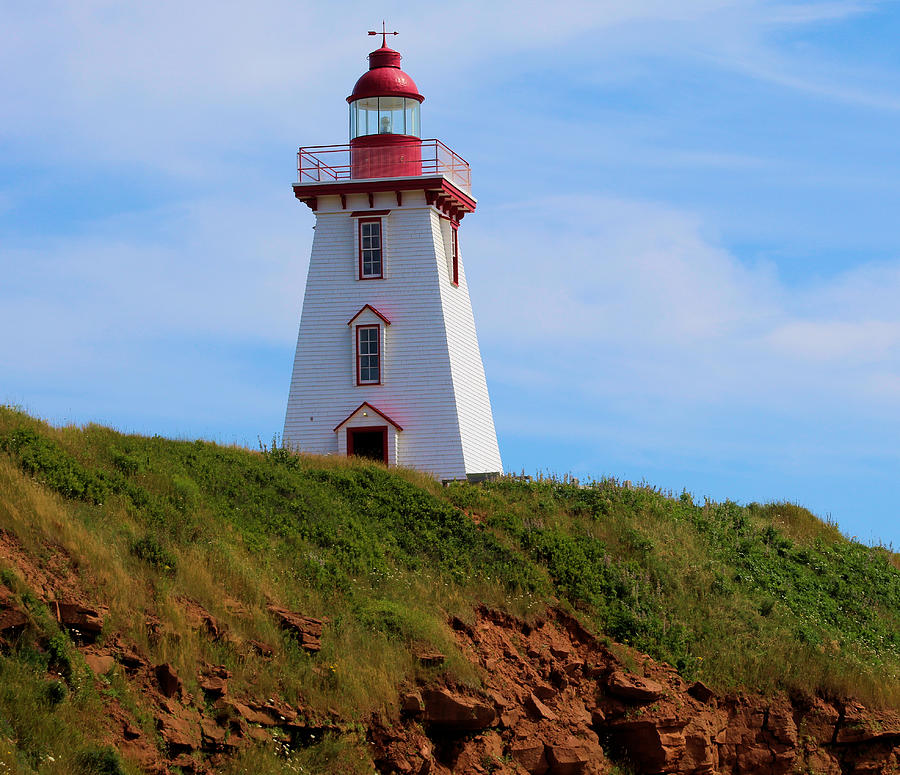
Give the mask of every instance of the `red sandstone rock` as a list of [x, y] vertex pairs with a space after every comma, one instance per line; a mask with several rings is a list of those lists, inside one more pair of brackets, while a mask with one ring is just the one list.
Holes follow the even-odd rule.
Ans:
[[623, 720], [614, 724], [609, 727], [610, 732], [619, 745], [627, 751], [629, 757], [645, 771], [653, 773], [679, 771], [677, 766], [685, 751], [685, 741], [683, 731], [688, 721], [670, 720], [663, 722], [652, 719]]
[[140, 738], [142, 734], [141, 730], [137, 726], [130, 722], [127, 722], [122, 725], [123, 737], [127, 740], [134, 740]]
[[415, 654], [417, 660], [425, 667], [437, 667], [443, 664], [445, 660], [445, 655], [434, 651], [420, 651]]
[[405, 713], [412, 715], [420, 715], [424, 710], [424, 706], [421, 694], [418, 692], [410, 692], [401, 696], [401, 710]]
[[117, 660], [126, 670], [131, 673], [139, 671], [148, 665], [148, 661], [140, 654], [132, 648], [128, 647], [124, 647], [117, 653]]
[[102, 631], [103, 621], [101, 616], [96, 610], [84, 607], [75, 603], [54, 601], [48, 604], [51, 612], [59, 622], [68, 628], [89, 636], [95, 637]]
[[104, 675], [110, 671], [115, 664], [115, 660], [113, 656], [108, 654], [87, 653], [83, 656], [89, 668], [98, 676]]
[[868, 742], [888, 738], [900, 738], [900, 714], [889, 711], [868, 711], [858, 703], [847, 703], [844, 708], [844, 716], [835, 736], [835, 743], [842, 744]]
[[477, 730], [484, 729], [492, 725], [496, 720], [495, 709], [483, 702], [457, 694], [446, 689], [428, 689], [422, 692], [422, 697], [425, 707], [424, 720], [429, 723], [459, 730]]
[[802, 738], [814, 741], [819, 746], [830, 744], [835, 739], [836, 730], [840, 717], [839, 711], [832, 705], [819, 698], [814, 698], [803, 710], [797, 734]]
[[545, 753], [545, 747], [542, 741], [517, 741], [511, 744], [508, 749], [509, 756], [532, 775], [544, 775], [550, 768]]
[[281, 628], [296, 635], [302, 648], [310, 652], [318, 652], [321, 648], [321, 637], [325, 621], [302, 615], [277, 606], [269, 605], [268, 609], [278, 620]]
[[201, 680], [199, 685], [203, 692], [214, 697], [220, 697], [227, 694], [227, 679], [217, 676], [211, 676]]
[[628, 674], [621, 670], [614, 670], [607, 679], [607, 690], [614, 695], [628, 701], [638, 703], [650, 703], [660, 698], [664, 692], [664, 687], [653, 680], [632, 674]]
[[547, 759], [550, 766], [552, 775], [581, 775], [589, 759], [589, 753], [587, 749], [576, 741], [561, 745], [553, 745], [547, 746]]
[[274, 654], [274, 650], [272, 646], [261, 641], [252, 639], [246, 642], [252, 649], [254, 651], [264, 658], [271, 658]]
[[563, 669], [566, 674], [570, 676], [576, 676], [583, 672], [584, 666], [583, 660], [577, 659], [571, 659], [564, 665]]
[[715, 696], [714, 692], [708, 687], [700, 681], [698, 680], [691, 685], [687, 690], [688, 694], [698, 700], [704, 703], [709, 703]]
[[7, 595], [0, 608], [0, 635], [9, 636], [14, 635], [23, 629], [28, 622], [28, 618], [25, 613], [16, 606], [12, 599], [12, 595]]
[[543, 719], [551, 721], [555, 721], [557, 718], [556, 714], [551, 710], [532, 693], [526, 699], [524, 704], [530, 715], [537, 719]]
[[203, 718], [200, 723], [201, 727], [203, 749], [214, 750], [221, 748], [225, 741], [226, 730], [218, 725], [213, 721], [209, 719]]
[[533, 691], [534, 695], [544, 702], [554, 699], [559, 692], [551, 686], [540, 683], [533, 687]]
[[170, 698], [181, 693], [183, 686], [175, 668], [171, 664], [163, 663], [155, 667], [154, 671], [160, 690], [164, 696]]
[[157, 724], [161, 737], [172, 753], [195, 750], [201, 746], [201, 738], [199, 726], [184, 717], [167, 713], [160, 715], [157, 719]]

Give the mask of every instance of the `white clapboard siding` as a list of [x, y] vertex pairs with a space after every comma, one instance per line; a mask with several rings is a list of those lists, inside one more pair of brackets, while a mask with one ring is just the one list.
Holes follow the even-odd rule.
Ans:
[[[358, 280], [357, 220], [350, 212], [370, 209], [367, 195], [350, 195], [345, 210], [337, 197], [320, 197], [284, 430], [284, 441], [304, 451], [321, 454], [346, 454], [345, 428], [377, 423], [355, 418], [335, 432], [334, 428], [366, 401], [403, 427], [401, 432], [389, 431], [390, 462], [428, 472], [443, 480], [502, 470], [485, 379], [462, 262], [459, 288], [451, 284], [440, 212], [425, 203], [424, 191], [404, 191], [402, 207], [398, 207], [393, 193], [375, 195], [374, 209], [390, 209], [383, 218], [384, 280]], [[371, 323], [382, 325], [382, 385], [356, 386], [355, 325]], [[367, 303], [391, 321], [389, 326], [367, 310], [349, 327], [347, 322]]]

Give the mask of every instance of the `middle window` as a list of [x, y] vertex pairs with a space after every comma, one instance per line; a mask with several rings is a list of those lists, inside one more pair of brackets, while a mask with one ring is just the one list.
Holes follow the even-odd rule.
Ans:
[[380, 384], [381, 380], [380, 355], [380, 325], [360, 326], [356, 327], [357, 343], [357, 384], [361, 385], [368, 384]]
[[382, 223], [380, 218], [373, 219], [360, 219], [358, 226], [359, 230], [359, 279], [379, 279], [383, 277]]

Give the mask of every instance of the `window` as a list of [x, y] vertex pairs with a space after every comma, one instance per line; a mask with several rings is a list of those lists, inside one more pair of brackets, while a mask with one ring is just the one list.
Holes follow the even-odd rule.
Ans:
[[360, 219], [359, 224], [359, 259], [360, 263], [359, 274], [360, 279], [379, 279], [383, 277], [382, 228], [381, 219]]
[[387, 133], [417, 137], [421, 137], [420, 120], [420, 103], [413, 98], [380, 96], [359, 99], [350, 103], [350, 138], [354, 139], [361, 136]]
[[451, 223], [451, 241], [452, 263], [452, 271], [451, 280], [453, 285], [458, 286], [459, 282], [459, 274], [458, 270], [459, 264], [458, 237], [458, 224]]
[[357, 346], [357, 385], [381, 384], [380, 355], [380, 325], [368, 325], [366, 326], [357, 326], [356, 330]]

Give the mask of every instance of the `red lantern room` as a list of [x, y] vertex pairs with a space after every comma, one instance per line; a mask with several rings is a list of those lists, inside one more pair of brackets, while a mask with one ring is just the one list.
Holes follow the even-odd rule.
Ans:
[[348, 100], [350, 111], [351, 178], [379, 178], [422, 175], [420, 105], [424, 100], [411, 77], [400, 68], [401, 54], [387, 46], [384, 37], [382, 47], [369, 54], [369, 69], [357, 82]]

